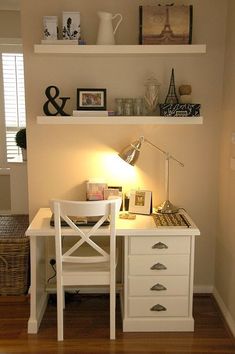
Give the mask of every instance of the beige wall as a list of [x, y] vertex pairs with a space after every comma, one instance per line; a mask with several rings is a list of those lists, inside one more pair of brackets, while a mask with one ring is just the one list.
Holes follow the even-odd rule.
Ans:
[[[1, 175], [0, 173], [0, 211], [9, 211], [11, 208], [10, 187], [10, 176], [8, 175]], [[0, 172], [1, 174], [1, 170]]]
[[227, 25], [227, 47], [225, 59], [224, 94], [223, 117], [221, 140], [220, 179], [219, 183], [220, 197], [219, 204], [220, 226], [217, 240], [216, 249], [215, 287], [217, 292], [218, 298], [232, 316], [231, 323], [235, 335], [235, 259], [234, 255], [235, 247], [235, 219], [234, 215], [235, 191], [235, 171], [230, 169], [230, 159], [235, 157], [235, 145], [231, 143], [232, 132], [235, 132], [235, 123], [234, 116], [235, 104], [234, 100], [235, 90], [235, 71], [234, 67], [235, 57], [235, 5], [234, 1], [229, 1], [229, 13]]
[[0, 37], [3, 38], [19, 38], [21, 37], [20, 24], [20, 12], [18, 11], [11, 11], [4, 10], [0, 11]]
[[[22, 24], [25, 60], [28, 148], [29, 207], [31, 218], [40, 206], [48, 206], [50, 198], [85, 198], [84, 180], [93, 177], [104, 177], [112, 184], [124, 184], [124, 172], [120, 173], [120, 165], [110, 163], [117, 151], [140, 135], [144, 135], [164, 149], [168, 150], [186, 165], [182, 168], [172, 162], [171, 175], [171, 201], [187, 209], [201, 230], [201, 234], [196, 243], [195, 283], [204, 290], [212, 286], [214, 279], [214, 255], [217, 226], [218, 186], [218, 138], [220, 129], [226, 11], [227, 1], [211, 0], [200, 0], [190, 1], [194, 6], [194, 18], [193, 43], [207, 43], [207, 55], [176, 55], [141, 57], [80, 57], [71, 55], [36, 55], [33, 51], [33, 45], [40, 42], [42, 35], [42, 15], [61, 15], [63, 10], [80, 10], [82, 18], [81, 22], [83, 35], [89, 44], [94, 43], [97, 29], [97, 10], [103, 9], [114, 13], [119, 12], [123, 14], [124, 18], [117, 36], [117, 43], [133, 44], [137, 43], [138, 33], [138, 5], [157, 3], [149, 0], [101, 0], [97, 1], [73, 0], [49, 0], [45, 2], [22, 0]], [[108, 91], [108, 109], [114, 108], [114, 97], [134, 97], [144, 94], [144, 81], [153, 72], [161, 83], [161, 100], [163, 101], [167, 92], [172, 67], [175, 67], [175, 77], [177, 86], [184, 82], [192, 85], [194, 102], [201, 103], [205, 123], [201, 126], [53, 126], [36, 125], [36, 116], [43, 114], [42, 107], [46, 99], [44, 93], [47, 86], [54, 85], [60, 87], [60, 96], [71, 96], [70, 103], [65, 107], [69, 114], [76, 106], [76, 88], [81, 87], [106, 87]], [[136, 177], [130, 177], [125, 185], [153, 190], [154, 206], [164, 199], [164, 158], [156, 151], [146, 145], [135, 169]]]

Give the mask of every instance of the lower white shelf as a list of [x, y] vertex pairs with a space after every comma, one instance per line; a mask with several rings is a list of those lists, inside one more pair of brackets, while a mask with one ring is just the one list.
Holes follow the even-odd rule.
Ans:
[[37, 124], [59, 125], [68, 124], [93, 125], [147, 125], [145, 124], [152, 125], [156, 124], [161, 125], [184, 125], [203, 124], [203, 117], [174, 117], [152, 116], [120, 116], [98, 117], [84, 117], [62, 116], [37, 116]]

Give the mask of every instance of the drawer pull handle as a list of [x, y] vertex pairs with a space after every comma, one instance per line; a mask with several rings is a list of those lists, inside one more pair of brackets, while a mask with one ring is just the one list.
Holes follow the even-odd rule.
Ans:
[[158, 312], [162, 311], [166, 311], [167, 309], [167, 308], [159, 304], [156, 304], [158, 305], [154, 305], [150, 310], [152, 311], [156, 311]]
[[163, 291], [168, 289], [163, 285], [158, 283], [156, 284], [153, 286], [152, 286], [150, 290], [159, 291]]
[[165, 270], [168, 268], [166, 266], [160, 263], [158, 263], [154, 264], [151, 268], [151, 270]]
[[165, 244], [161, 242], [160, 242], [156, 243], [156, 244], [152, 246], [152, 249], [168, 249], [168, 246]]

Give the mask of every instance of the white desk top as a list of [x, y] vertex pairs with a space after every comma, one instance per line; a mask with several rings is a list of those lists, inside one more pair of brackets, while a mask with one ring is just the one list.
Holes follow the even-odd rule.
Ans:
[[[152, 216], [144, 215], [136, 215], [136, 220], [130, 220], [122, 219], [118, 218], [116, 226], [117, 230], [117, 236], [158, 236], [162, 235], [173, 236], [195, 235], [200, 235], [200, 231], [189, 216], [188, 214], [184, 213], [191, 225], [191, 227], [173, 226], [161, 227], [163, 226], [157, 227]], [[51, 212], [50, 208], [40, 208], [28, 228], [26, 232], [26, 236], [54, 236], [55, 232], [54, 227], [50, 226], [50, 222]], [[99, 229], [96, 236], [103, 235], [107, 235], [108, 233], [109, 226], [104, 226]], [[63, 227], [63, 235], [73, 235], [74, 231], [69, 228]]]

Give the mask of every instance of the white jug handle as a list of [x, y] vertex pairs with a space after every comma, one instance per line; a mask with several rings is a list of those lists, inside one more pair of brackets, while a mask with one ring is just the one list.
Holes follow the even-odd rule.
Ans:
[[123, 18], [121, 14], [118, 13], [116, 14], [112, 17], [112, 20], [119, 16], [120, 16], [120, 18], [116, 25], [115, 30], [114, 28], [113, 34], [115, 34]]

